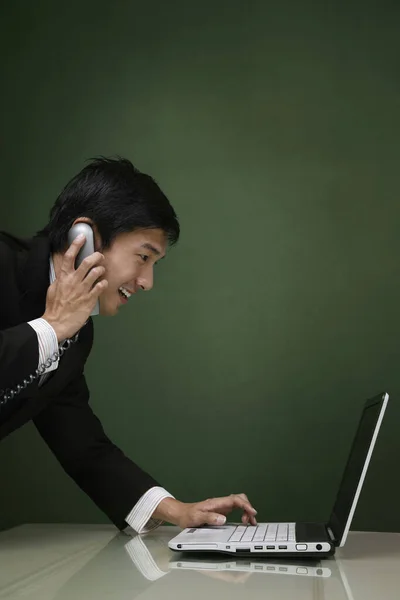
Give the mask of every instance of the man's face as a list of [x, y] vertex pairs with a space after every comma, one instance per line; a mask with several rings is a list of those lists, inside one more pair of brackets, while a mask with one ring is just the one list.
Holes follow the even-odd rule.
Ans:
[[158, 260], [164, 257], [167, 249], [167, 238], [165, 232], [160, 229], [148, 229], [119, 234], [116, 238], [109, 249], [101, 251], [105, 258], [104, 264], [106, 271], [104, 276], [108, 281], [108, 287], [100, 296], [100, 315], [114, 316], [126, 301], [119, 290], [121, 286], [133, 294], [141, 289], [150, 290], [153, 285], [153, 269]]

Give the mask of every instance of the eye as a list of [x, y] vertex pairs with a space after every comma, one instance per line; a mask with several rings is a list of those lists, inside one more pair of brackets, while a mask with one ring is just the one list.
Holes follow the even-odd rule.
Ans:
[[142, 259], [144, 263], [147, 262], [148, 258], [149, 260], [149, 256], [147, 255], [141, 254], [139, 255], [141, 259]]

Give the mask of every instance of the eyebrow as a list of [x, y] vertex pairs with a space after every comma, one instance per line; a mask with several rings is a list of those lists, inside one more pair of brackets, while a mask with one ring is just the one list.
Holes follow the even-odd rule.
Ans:
[[146, 248], [157, 256], [161, 256], [161, 252], [151, 244], [147, 242], [141, 245], [142, 248]]

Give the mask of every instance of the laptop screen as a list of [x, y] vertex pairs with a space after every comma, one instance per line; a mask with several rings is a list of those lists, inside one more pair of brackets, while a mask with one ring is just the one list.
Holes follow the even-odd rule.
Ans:
[[336, 542], [342, 547], [346, 539], [358, 500], [381, 423], [388, 400], [388, 394], [382, 394], [366, 402], [351, 449], [328, 525], [334, 534]]

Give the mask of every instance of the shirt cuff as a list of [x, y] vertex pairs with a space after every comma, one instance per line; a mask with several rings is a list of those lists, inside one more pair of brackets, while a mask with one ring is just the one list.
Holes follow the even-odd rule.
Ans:
[[137, 532], [141, 534], [149, 532], [162, 524], [163, 520], [153, 519], [150, 517], [154, 512], [161, 501], [166, 498], [175, 498], [162, 487], [155, 486], [155, 487], [149, 489], [139, 500], [125, 519], [128, 524]]
[[[38, 367], [45, 362], [48, 358], [52, 357], [54, 353], [58, 351], [58, 343], [57, 336], [52, 326], [43, 318], [40, 318], [27, 322], [35, 331], [38, 337], [39, 351], [39, 360]], [[57, 369], [59, 360], [57, 360], [43, 372], [46, 373]]]
[[141, 536], [135, 536], [124, 547], [132, 561], [145, 578], [151, 581], [155, 581], [168, 573], [161, 570], [156, 563], [146, 545], [142, 540]]

